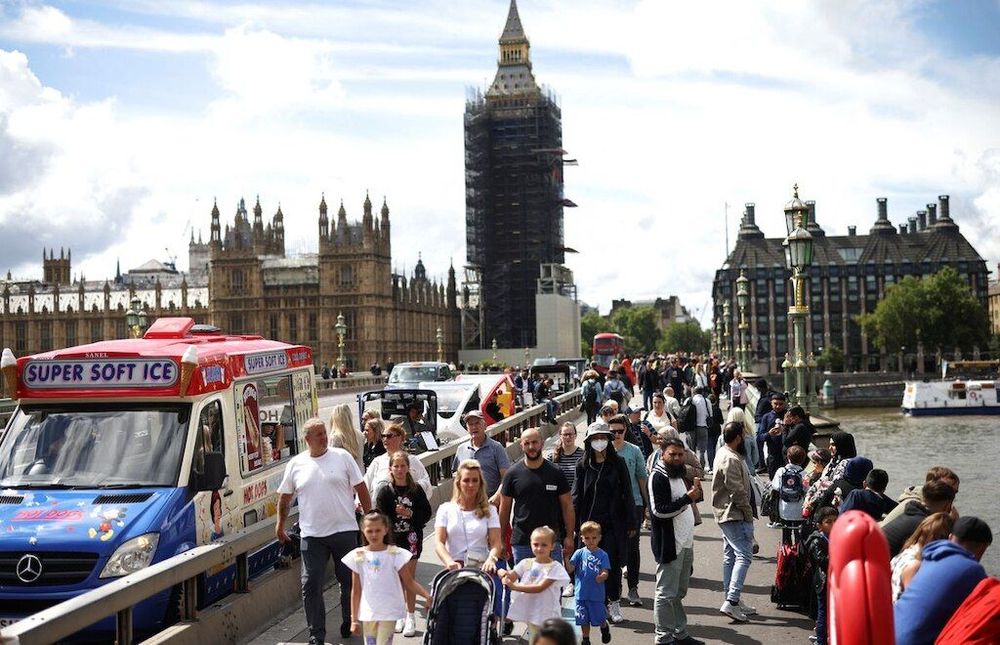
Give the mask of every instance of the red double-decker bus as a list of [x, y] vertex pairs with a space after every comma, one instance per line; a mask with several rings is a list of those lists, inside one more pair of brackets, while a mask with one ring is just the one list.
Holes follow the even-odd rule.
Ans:
[[624, 354], [625, 349], [624, 340], [622, 336], [616, 333], [606, 332], [594, 335], [592, 350], [593, 356], [593, 362], [596, 363], [597, 369], [601, 374], [606, 374], [612, 361], [621, 359]]

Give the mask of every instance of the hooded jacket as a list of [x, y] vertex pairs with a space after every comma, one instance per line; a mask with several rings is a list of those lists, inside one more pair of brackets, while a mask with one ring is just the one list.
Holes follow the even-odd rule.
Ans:
[[981, 580], [986, 577], [985, 570], [972, 554], [961, 546], [948, 540], [936, 540], [924, 546], [921, 566], [894, 606], [896, 645], [931, 645], [955, 611]]
[[888, 542], [891, 557], [898, 555], [903, 545], [921, 523], [930, 513], [929, 509], [920, 502], [910, 502], [904, 509], [900, 516], [881, 527]]

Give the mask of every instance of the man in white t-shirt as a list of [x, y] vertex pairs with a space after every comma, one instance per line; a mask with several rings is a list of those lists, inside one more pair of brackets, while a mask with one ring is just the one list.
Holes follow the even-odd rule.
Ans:
[[289, 538], [285, 530], [285, 523], [293, 498], [298, 498], [301, 542], [303, 598], [311, 643], [324, 643], [326, 632], [326, 615], [323, 594], [323, 587], [327, 562], [333, 557], [340, 588], [342, 622], [340, 630], [343, 639], [351, 636], [351, 571], [342, 562], [343, 557], [359, 545], [359, 537], [354, 500], [356, 494], [365, 513], [371, 509], [369, 492], [355, 460], [346, 450], [328, 447], [327, 430], [322, 420], [314, 417], [303, 424], [308, 451], [295, 456], [287, 465], [280, 485], [276, 534], [280, 542], [287, 543]]

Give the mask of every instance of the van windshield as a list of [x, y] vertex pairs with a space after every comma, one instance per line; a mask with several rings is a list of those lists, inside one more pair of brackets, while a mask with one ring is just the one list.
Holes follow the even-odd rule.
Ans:
[[18, 409], [0, 443], [0, 488], [122, 488], [152, 486], [176, 486], [184, 447], [191, 408], [190, 404], [74, 404], [70, 406], [26, 406]]

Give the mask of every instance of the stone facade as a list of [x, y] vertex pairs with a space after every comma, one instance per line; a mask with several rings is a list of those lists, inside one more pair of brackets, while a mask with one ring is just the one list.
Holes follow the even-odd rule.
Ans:
[[265, 227], [258, 199], [251, 222], [242, 199], [232, 222], [223, 229], [217, 206], [212, 209], [208, 276], [210, 318], [215, 325], [234, 333], [257, 333], [272, 338], [311, 346], [317, 365], [335, 364], [338, 356], [337, 315], [343, 314], [347, 328], [344, 353], [349, 369], [365, 369], [376, 361], [380, 363], [437, 359], [436, 330], [442, 329], [445, 360], [456, 360], [460, 334], [454, 269], [449, 267], [447, 285], [428, 279], [423, 262], [419, 260], [410, 278], [392, 271], [389, 208], [384, 201], [377, 219], [373, 214], [371, 201], [366, 195], [361, 222], [349, 222], [342, 202], [334, 221], [330, 221], [324, 197], [319, 204], [317, 253], [294, 256], [285, 255], [283, 217], [280, 207]]
[[[816, 219], [815, 202], [804, 202], [808, 209], [804, 225], [814, 238], [814, 257], [805, 282], [805, 297], [811, 309], [806, 322], [806, 351], [819, 354], [825, 346], [838, 345], [845, 355], [845, 371], [884, 371], [895, 367], [897, 359], [873, 344], [857, 323], [857, 315], [873, 311], [888, 286], [907, 276], [928, 276], [948, 265], [964, 278], [982, 305], [987, 306], [988, 270], [985, 262], [950, 216], [949, 196], [940, 195], [937, 203], [930, 203], [897, 227], [889, 221], [887, 198], [877, 198], [877, 217], [868, 235], [858, 235], [855, 226], [848, 226], [848, 235], [827, 235]], [[714, 320], [723, 320], [723, 301], [730, 301], [729, 335], [735, 338], [739, 313], [736, 282], [743, 269], [749, 281], [749, 303], [747, 315], [754, 369], [775, 374], [794, 341], [792, 327], [787, 312], [792, 294], [782, 246], [783, 238], [766, 238], [755, 222], [755, 205], [747, 203], [736, 245], [722, 267], [716, 271], [713, 287]], [[933, 359], [935, 348], [911, 348], [919, 362]], [[941, 348], [949, 353], [954, 348]]]

